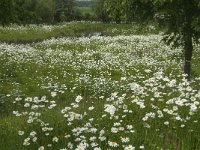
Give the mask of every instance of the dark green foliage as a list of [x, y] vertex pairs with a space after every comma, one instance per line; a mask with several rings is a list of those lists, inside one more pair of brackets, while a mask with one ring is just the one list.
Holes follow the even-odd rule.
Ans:
[[0, 24], [4, 25], [3, 26], [11, 23], [14, 22], [15, 18], [13, 11], [14, 9], [14, 5], [13, 0], [0, 0]]
[[200, 37], [200, 21], [199, 23], [200, 17], [200, 12], [199, 1], [197, 0], [159, 0], [153, 0], [154, 7], [157, 13], [158, 18], [162, 20], [164, 27], [165, 25], [167, 30], [166, 32], [166, 36], [164, 40], [169, 44], [172, 44], [177, 47], [178, 46], [182, 46], [184, 50], [184, 73], [188, 75], [188, 79], [190, 79], [191, 69], [191, 64], [193, 48], [193, 44], [196, 42], [197, 44]]
[[76, 4], [74, 0], [55, 0], [56, 5], [55, 16], [55, 21], [59, 22], [64, 21], [70, 21], [75, 19], [76, 17], [76, 12], [75, 8]]
[[139, 22], [141, 23], [147, 20], [152, 20], [154, 15], [154, 10], [151, 1], [141, 0], [93, 0], [93, 7], [98, 18], [100, 20], [104, 22], [107, 22], [104, 20], [108, 20], [108, 18], [117, 23], [126, 22]]
[[54, 20], [55, 4], [53, 0], [43, 0], [41, 1], [37, 1], [36, 7], [35, 11], [37, 16], [38, 16], [40, 22], [52, 23]]
[[22, 24], [39, 23], [52, 23], [64, 21], [69, 21], [74, 20], [78, 18], [80, 18], [80, 16], [75, 7], [76, 5], [75, 0], [1, 0], [0, 3], [0, 16], [1, 16], [0, 20], [0, 24], [5, 25], [12, 23]]
[[105, 23], [110, 21], [109, 16], [107, 15], [109, 15], [107, 11], [106, 10], [105, 5], [104, 7], [105, 0], [93, 0], [92, 6], [98, 20], [99, 20]]
[[15, 13], [17, 17], [16, 22], [20, 24], [20, 23], [24, 24], [37, 22], [38, 18], [38, 17], [35, 10], [36, 10], [36, 6], [37, 4], [36, 0], [16, 0], [15, 3]]
[[126, 21], [129, 22], [135, 21], [136, 22], [143, 22], [147, 20], [148, 22], [148, 20], [152, 20], [154, 15], [154, 12], [152, 3], [150, 1], [142, 0], [124, 0], [124, 6], [126, 7], [124, 12], [125, 14]]

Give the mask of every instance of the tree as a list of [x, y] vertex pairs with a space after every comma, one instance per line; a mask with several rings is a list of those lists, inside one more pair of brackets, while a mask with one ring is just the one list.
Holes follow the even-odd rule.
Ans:
[[70, 21], [74, 19], [75, 15], [75, 8], [76, 4], [74, 0], [64, 0], [64, 11], [66, 18], [67, 21]]
[[174, 46], [183, 46], [184, 58], [184, 73], [187, 74], [187, 79], [190, 80], [191, 74], [191, 64], [193, 48], [193, 44], [196, 42], [197, 44], [199, 37], [200, 39], [200, 4], [199, 0], [152, 0], [155, 9], [158, 15], [158, 16], [162, 16], [164, 23], [164, 24], [167, 28], [165, 40], [168, 44], [173, 42]]
[[55, 5], [54, 0], [13, 0], [16, 2], [14, 3], [15, 9], [15, 14], [16, 18], [15, 22], [20, 24], [35, 23], [52, 23], [54, 18]]
[[120, 23], [121, 23], [122, 18], [124, 11], [125, 6], [124, 8], [123, 5], [124, 7], [123, 2], [125, 0], [105, 0], [104, 4], [104, 8], [105, 7], [107, 12], [112, 19], [114, 19], [114, 20], [117, 24]]
[[123, 0], [123, 4], [122, 2], [125, 11], [126, 21], [129, 22], [136, 21], [134, 22], [139, 22], [141, 23], [145, 21], [152, 20], [153, 16], [154, 16], [154, 12], [152, 2], [148, 0]]
[[136, 21], [134, 22], [139, 22], [141, 23], [145, 21], [153, 18], [154, 14], [153, 6], [151, 1], [145, 0], [105, 0], [104, 5], [105, 8], [111, 18], [115, 20], [116, 23], [120, 23], [122, 20], [130, 23], [131, 22]]
[[75, 7], [76, 5], [75, 0], [55, 0], [56, 4], [55, 20], [58, 22], [63, 21], [70, 21], [74, 19], [76, 11], [75, 13]]
[[36, 14], [36, 7], [37, 1], [35, 0], [15, 0], [14, 3], [15, 1], [14, 7], [15, 5], [15, 14], [16, 18], [15, 22], [20, 24], [35, 23], [38, 19], [36, 18], [38, 18]]
[[92, 6], [95, 13], [98, 19], [102, 21], [104, 23], [105, 23], [109, 22], [109, 18], [108, 14], [104, 5], [105, 1], [106, 0], [93, 0]]
[[4, 25], [2, 26], [7, 25], [13, 22], [14, 22], [15, 18], [14, 13], [13, 9], [14, 11], [14, 4], [13, 0], [0, 0], [0, 24]]
[[35, 8], [35, 12], [38, 17], [40, 20], [40, 22], [52, 23], [54, 20], [55, 6], [55, 2], [52, 0], [37, 0], [37, 2]]

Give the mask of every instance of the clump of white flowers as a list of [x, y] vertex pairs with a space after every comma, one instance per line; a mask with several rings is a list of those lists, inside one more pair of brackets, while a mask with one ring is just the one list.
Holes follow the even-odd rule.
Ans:
[[[19, 138], [23, 138], [22, 145], [31, 147], [33, 144], [39, 150], [49, 149], [76, 150], [81, 150], [92, 149], [96, 150], [113, 149], [127, 150], [144, 149], [148, 148], [145, 138], [142, 137], [140, 130], [145, 131], [160, 132], [159, 136], [163, 136], [162, 129], [166, 131], [179, 129], [184, 130], [191, 122], [198, 125], [198, 116], [200, 105], [200, 93], [199, 89], [193, 86], [193, 82], [199, 83], [200, 78], [190, 82], [186, 80], [185, 75], [175, 75], [181, 73], [182, 62], [171, 59], [173, 56], [181, 57], [181, 49], [171, 49], [161, 42], [162, 37], [159, 35], [150, 35], [146, 36], [138, 35], [132, 35], [130, 36], [124, 36], [106, 37], [94, 36], [90, 38], [83, 37], [77, 38], [63, 38], [51, 39], [31, 45], [20, 45], [0, 43], [0, 56], [9, 55], [7, 59], [8, 63], [34, 63], [39, 66], [45, 66], [50, 70], [46, 77], [40, 77], [42, 83], [38, 83], [39, 88], [44, 91], [46, 96], [18, 96], [13, 100], [14, 108], [13, 113], [17, 118], [21, 118], [28, 127], [18, 131]], [[51, 29], [51, 27], [46, 26], [44, 30]], [[59, 71], [53, 74], [57, 67]], [[191, 131], [196, 130], [191, 127]], [[171, 72], [168, 69], [173, 68]]]

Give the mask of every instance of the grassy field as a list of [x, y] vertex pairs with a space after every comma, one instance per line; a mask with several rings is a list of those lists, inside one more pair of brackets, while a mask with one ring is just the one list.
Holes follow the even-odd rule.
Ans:
[[81, 13], [83, 15], [88, 14], [92, 16], [95, 16], [95, 14], [93, 10], [92, 11], [92, 7], [78, 7], [78, 9]]
[[13, 43], [21, 43], [21, 44], [37, 42], [42, 41], [46, 39], [52, 38], [69, 37], [81, 37], [85, 36], [87, 37], [97, 34], [95, 33], [99, 33], [102, 35], [109, 36], [124, 35], [141, 34], [139, 35], [146, 34], [157, 34], [160, 32], [153, 26], [147, 26], [135, 24], [131, 25], [132, 24], [105, 24], [93, 22], [69, 22], [71, 23], [66, 23], [55, 25], [34, 25], [20, 26], [14, 25], [7, 27], [4, 28], [0, 26], [0, 42]]
[[198, 45], [195, 46], [193, 62], [192, 81], [188, 82], [182, 72], [182, 48], [173, 49], [162, 42], [162, 34], [152, 26], [143, 27], [138, 25], [122, 25], [81, 22], [75, 22], [66, 24], [51, 26], [42, 25], [38, 26], [12, 26], [0, 29], [0, 74], [0, 150], [41, 150], [45, 149], [56, 150], [101, 150], [131, 150], [136, 149], [157, 150], [200, 150], [200, 145], [200, 102], [200, 49]]

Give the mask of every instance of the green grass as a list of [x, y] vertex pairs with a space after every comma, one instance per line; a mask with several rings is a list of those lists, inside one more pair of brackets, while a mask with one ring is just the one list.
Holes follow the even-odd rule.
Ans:
[[[190, 113], [190, 104], [194, 103], [193, 98], [196, 97], [195, 103], [200, 102], [198, 93], [200, 88], [199, 82], [200, 70], [199, 65], [200, 59], [198, 46], [195, 47], [193, 61], [193, 69], [192, 80], [190, 84], [184, 80], [184, 75], [182, 75], [182, 49], [172, 49], [161, 42], [161, 35], [150, 35], [159, 31], [149, 30], [153, 27], [144, 27], [136, 25], [122, 25], [93, 23], [71, 23], [66, 25], [51, 26], [51, 31], [43, 28], [45, 26], [27, 27], [15, 27], [11, 29], [5, 28], [1, 28], [0, 37], [1, 41], [6, 43], [0, 43], [0, 63], [4, 65], [0, 65], [0, 140], [1, 150], [36, 150], [41, 146], [45, 146], [45, 149], [50, 149], [54, 150], [65, 148], [71, 141], [74, 146], [74, 150], [79, 143], [78, 139], [85, 139], [88, 144], [92, 144], [90, 137], [97, 137], [95, 141], [102, 150], [110, 149], [123, 150], [123, 146], [133, 145], [137, 150], [143, 146], [148, 150], [164, 149], [177, 150], [200, 150], [200, 145], [199, 106], [192, 116]], [[28, 146], [23, 146], [24, 139], [28, 137], [33, 138], [30, 134], [32, 131], [36, 131], [37, 142], [33, 142]], [[83, 126], [87, 128], [79, 135], [74, 135], [73, 129]], [[109, 106], [114, 106], [117, 108], [113, 116], [104, 110]], [[81, 35], [87, 36], [94, 32], [100, 32], [110, 37], [103, 36], [85, 37]], [[181, 106], [174, 103], [178, 102], [177, 98], [186, 99], [188, 104]], [[39, 113], [33, 123], [27, 123], [33, 113]], [[121, 123], [119, 127], [122, 127], [116, 133], [110, 132], [113, 127], [119, 128], [114, 123]], [[105, 142], [99, 140], [101, 130], [105, 131], [103, 135], [107, 138]], [[116, 142], [120, 145], [116, 148], [109, 146], [108, 141]], [[177, 114], [172, 115], [165, 112], [164, 109], [173, 109]], [[44, 127], [53, 128], [53, 131], [45, 132], [42, 130]], [[188, 120], [180, 121], [173, 116], [179, 116], [184, 119], [190, 117]], [[13, 111], [18, 111], [22, 115], [17, 117], [13, 115]], [[125, 144], [121, 139], [127, 137], [131, 140]], [[158, 117], [158, 110], [162, 111], [165, 117]], [[56, 142], [51, 141], [54, 137], [58, 137], [60, 141]], [[91, 132], [89, 128], [96, 128], [98, 132]], [[18, 131], [25, 131], [23, 136], [18, 135]], [[79, 95], [83, 98], [77, 103], [76, 99]], [[25, 107], [27, 103], [37, 108]], [[126, 125], [132, 125], [133, 129], [128, 129]], [[173, 103], [167, 102], [171, 99], [175, 99]], [[72, 108], [69, 110], [64, 110], [66, 106]], [[27, 101], [28, 97], [36, 100]], [[86, 149], [93, 150], [92, 145]], [[145, 116], [150, 114], [145, 122]], [[155, 119], [151, 114], [155, 112]], [[55, 103], [56, 106], [48, 107]], [[54, 37], [54, 39], [42, 41]], [[22, 98], [17, 102], [16, 98]], [[73, 120], [75, 113], [77, 118]], [[80, 107], [76, 108], [75, 103]], [[49, 133], [48, 137], [44, 133]], [[69, 138], [64, 137], [69, 134]], [[49, 148], [48, 144], [53, 144]], [[169, 125], [165, 124], [168, 120]]]
[[0, 42], [15, 43], [29, 43], [36, 42], [51, 38], [66, 37], [73, 37], [90, 36], [97, 32], [102, 34], [103, 35], [108, 36], [123, 35], [140, 34], [144, 34], [157, 33], [159, 32], [155, 27], [151, 26], [144, 26], [128, 24], [104, 24], [100, 23], [80, 22], [79, 23], [75, 22], [73, 23], [63, 24], [59, 25], [51, 26], [53, 25], [41, 26], [19, 26], [15, 27], [17, 26], [5, 27], [7, 28], [0, 27]]
[[96, 15], [95, 14], [92, 9], [91, 7], [78, 7], [79, 12], [80, 11], [82, 15], [89, 14], [92, 16]]

